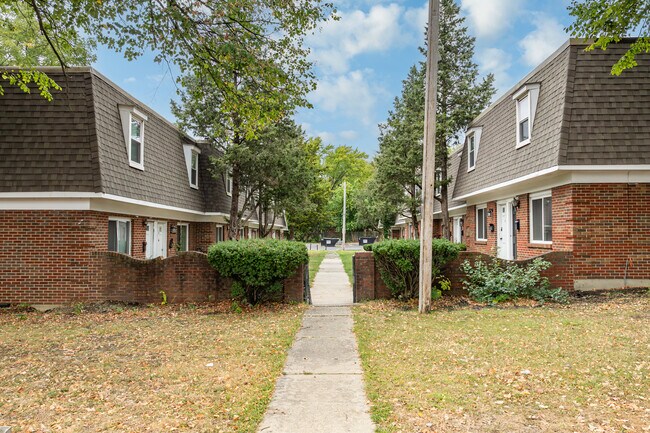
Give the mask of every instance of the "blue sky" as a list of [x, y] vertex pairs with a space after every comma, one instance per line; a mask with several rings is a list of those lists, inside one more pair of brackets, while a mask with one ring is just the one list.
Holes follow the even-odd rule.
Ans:
[[[401, 84], [410, 66], [422, 58], [417, 48], [424, 42], [424, 30], [427, 14], [427, 2], [419, 0], [335, 0], [341, 20], [326, 23], [321, 30], [307, 38], [318, 79], [318, 89], [308, 96], [314, 109], [299, 111], [296, 118], [310, 136], [321, 136], [325, 142], [336, 145], [346, 144], [360, 149], [372, 156], [377, 150], [378, 124], [384, 121], [395, 97], [400, 94]], [[475, 60], [482, 74], [495, 73], [498, 97], [559, 47], [568, 38], [563, 29], [571, 22], [566, 9], [571, 0], [457, 0], [470, 32], [476, 39]], [[129, 62], [119, 54], [106, 49], [100, 49], [95, 67], [114, 82], [171, 121], [170, 100], [175, 97], [174, 75], [165, 64], [155, 64], [151, 55]]]

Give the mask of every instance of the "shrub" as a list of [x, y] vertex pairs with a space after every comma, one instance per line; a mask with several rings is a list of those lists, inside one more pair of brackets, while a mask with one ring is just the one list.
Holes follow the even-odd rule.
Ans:
[[463, 284], [473, 299], [479, 302], [495, 303], [522, 298], [528, 298], [543, 302], [548, 300], [563, 303], [568, 302], [568, 293], [561, 288], [551, 289], [547, 278], [541, 276], [540, 272], [549, 268], [551, 263], [541, 258], [535, 259], [527, 265], [508, 264], [502, 263], [498, 258], [494, 258], [488, 263], [478, 260], [472, 265], [466, 260], [461, 266], [462, 271], [466, 274]]
[[[420, 244], [419, 240], [387, 240], [372, 245], [366, 249], [372, 251], [382, 279], [390, 289], [393, 296], [399, 299], [409, 299], [417, 296], [418, 292], [419, 278]], [[434, 280], [440, 275], [440, 268], [450, 261], [456, 258], [459, 252], [464, 249], [464, 245], [455, 243], [442, 239], [434, 239], [433, 244], [433, 255], [432, 276]]]
[[253, 239], [249, 240], [220, 242], [211, 246], [208, 251], [208, 261], [222, 276], [233, 278], [233, 295], [237, 298], [245, 298], [249, 303], [254, 304], [274, 299], [282, 292], [282, 281], [293, 275], [299, 266], [308, 262], [308, 254], [305, 244], [298, 242], [283, 241], [270, 239]]

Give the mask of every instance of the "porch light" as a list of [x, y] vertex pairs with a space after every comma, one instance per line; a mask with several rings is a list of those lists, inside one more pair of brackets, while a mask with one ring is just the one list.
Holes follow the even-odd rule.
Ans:
[[176, 234], [177, 232], [177, 226], [173, 225], [170, 225], [170, 234]]

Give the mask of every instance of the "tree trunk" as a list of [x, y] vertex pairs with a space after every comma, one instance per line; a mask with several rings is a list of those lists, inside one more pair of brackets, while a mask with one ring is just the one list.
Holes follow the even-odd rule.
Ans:
[[420, 238], [419, 227], [419, 223], [417, 215], [418, 209], [412, 209], [410, 210], [411, 214], [412, 224], [413, 224], [414, 236], [415, 240]]
[[229, 229], [228, 234], [230, 240], [239, 240], [239, 234], [240, 223], [239, 212], [240, 180], [240, 171], [237, 165], [232, 167], [231, 177], [232, 181], [231, 201]]

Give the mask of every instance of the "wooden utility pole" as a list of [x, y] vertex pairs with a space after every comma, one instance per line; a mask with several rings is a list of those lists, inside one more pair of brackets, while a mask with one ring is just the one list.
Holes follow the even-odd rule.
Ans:
[[431, 308], [432, 273], [433, 208], [434, 203], [435, 163], [436, 110], [437, 82], [439, 54], [439, 0], [429, 0], [429, 18], [428, 23], [426, 85], [424, 131], [422, 182], [423, 205], [420, 228], [420, 263], [419, 286], [419, 313], [428, 313]]

